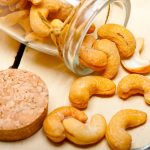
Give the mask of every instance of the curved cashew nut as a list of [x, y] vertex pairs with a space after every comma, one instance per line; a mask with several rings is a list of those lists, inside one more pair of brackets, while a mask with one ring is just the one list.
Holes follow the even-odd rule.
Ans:
[[[24, 30], [25, 31], [26, 35], [30, 34], [32, 31], [30, 24], [30, 22], [29, 17], [27, 17], [23, 19], [20, 19], [18, 23]], [[25, 38], [26, 38], [26, 37], [25, 36]]]
[[51, 29], [50, 23], [47, 19], [48, 15], [50, 14], [48, 13], [55, 13], [60, 9], [62, 4], [61, 4], [60, 0], [43, 0], [41, 4], [42, 5], [37, 6], [33, 5], [32, 6], [30, 10], [30, 22], [32, 30], [38, 35], [42, 37], [46, 37], [50, 35]]
[[20, 10], [27, 9], [26, 6], [28, 5], [27, 1], [28, 2], [27, 0], [18, 0], [17, 2], [8, 6], [9, 10], [9, 12], [12, 11], [12, 12]]
[[120, 111], [112, 117], [112, 118], [107, 128], [106, 135], [106, 139], [108, 143], [113, 150], [129, 150], [131, 146], [132, 139], [130, 135], [127, 133], [126, 129], [136, 127], [145, 123], [147, 119], [147, 114], [144, 112], [138, 110], [126, 109]]
[[27, 34], [31, 32], [32, 32], [32, 30], [30, 26], [30, 21], [28, 17], [29, 15], [29, 10], [19, 10], [21, 11], [16, 11], [9, 14], [3, 17], [0, 17], [0, 23], [5, 25], [6, 26], [10, 27], [11, 26], [18, 24], [23, 28], [26, 33]]
[[[27, 9], [28, 7], [30, 7], [30, 6], [28, 6], [29, 4], [27, 0], [21, 0], [18, 3], [17, 2], [15, 7], [17, 11], [19, 9], [19, 10], [25, 9], [25, 8]], [[26, 8], [27, 7], [27, 8]]]
[[61, 108], [56, 109], [49, 114], [44, 121], [43, 126], [45, 133], [49, 139], [53, 141], [54, 142], [60, 142], [64, 140], [65, 138], [65, 130], [63, 126], [62, 121], [66, 118], [71, 117], [75, 118], [80, 121], [83, 122], [85, 122], [87, 119], [87, 117], [85, 113], [81, 111], [80, 111], [75, 108], [69, 106], [63, 107], [59, 107]]
[[18, 2], [20, 0], [0, 0], [0, 6], [9, 6], [14, 4]]
[[9, 11], [13, 11], [25, 9], [26, 8], [27, 10], [26, 6], [30, 7], [29, 3], [28, 2], [27, 4], [28, 0], [0, 0], [0, 6], [4, 6], [5, 9], [7, 7]]
[[9, 27], [15, 25], [21, 21], [19, 20], [21, 20], [29, 16], [29, 10], [19, 10], [21, 11], [17, 11], [7, 15], [3, 17], [0, 17], [0, 23], [4, 24], [4, 25]]
[[81, 47], [80, 52], [79, 50], [80, 63], [87, 67], [91, 68], [91, 69], [99, 71], [99, 70], [103, 70], [107, 64], [107, 56], [104, 52], [96, 50], [97, 49], [92, 48], [93, 43], [97, 40], [93, 37], [95, 36], [89, 35], [87, 35], [84, 40]]
[[145, 60], [147, 59], [142, 58], [141, 54], [143, 50], [144, 43], [144, 39], [142, 38], [137, 38], [136, 41], [136, 48], [135, 52], [131, 58], [124, 60], [121, 61], [124, 68], [130, 72], [134, 73], [138, 73], [142, 74], [149, 73], [150, 71], [150, 60]]
[[107, 54], [108, 58], [108, 62], [104, 70], [105, 71], [102, 71], [100, 75], [107, 78], [111, 79], [115, 77], [118, 72], [119, 67], [120, 63], [120, 56], [117, 48], [115, 44], [115, 43], [112, 42], [106, 39], [102, 39], [104, 40], [98, 40], [93, 44], [93, 48], [103, 52]]
[[126, 99], [131, 96], [137, 94], [143, 94], [145, 99], [145, 102], [148, 104], [150, 104], [150, 79], [149, 79], [146, 77], [141, 75], [135, 74], [131, 74], [125, 77], [119, 82], [118, 87], [118, 94], [120, 98], [125, 99]]
[[44, 37], [44, 38], [37, 35], [33, 32], [30, 33], [25, 36], [25, 40], [28, 42], [36, 41], [40, 41], [44, 43], [44, 42], [48, 42], [49, 40], [49, 38], [48, 37]]
[[66, 133], [66, 137], [72, 142], [79, 145], [87, 145], [96, 143], [102, 139], [105, 135], [107, 124], [105, 118], [101, 115], [97, 115], [99, 114], [95, 115], [94, 115], [91, 120], [87, 125], [73, 118], [69, 118], [64, 120], [63, 123]]
[[118, 48], [121, 58], [128, 58], [133, 55], [136, 47], [136, 41], [132, 33], [125, 28], [125, 27], [115, 24], [106, 24], [104, 25], [98, 29], [98, 35], [100, 39], [107, 39], [111, 41], [115, 42], [115, 43]]
[[56, 19], [58, 19], [64, 22], [65, 20], [66, 22], [66, 20], [71, 13], [72, 9], [73, 11], [73, 6], [66, 2], [63, 2], [63, 4], [59, 10], [58, 12], [54, 13], [50, 13], [48, 18], [51, 20]]
[[87, 77], [82, 77], [73, 82], [73, 83], [70, 90], [69, 97], [70, 101], [74, 107], [81, 108], [86, 108], [88, 104], [88, 102], [91, 96], [95, 94], [109, 96], [109, 95], [113, 95], [115, 93], [116, 87], [113, 81], [109, 80], [109, 79], [98, 76], [85, 76]]
[[[30, 33], [26, 35], [25, 39], [27, 42], [38, 41], [44, 42], [47, 41], [47, 42], [49, 41], [48, 37], [42, 37], [33, 32], [32, 31], [31, 27], [30, 26], [30, 21], [27, 19], [29, 18], [25, 19], [19, 22], [19, 24], [23, 27], [26, 32], [26, 33]], [[50, 23], [51, 26], [54, 31], [55, 32], [51, 33], [51, 38], [54, 43], [56, 42], [55, 39], [55, 35], [58, 34], [63, 26], [63, 22], [62, 22], [58, 19], [53, 19]]]

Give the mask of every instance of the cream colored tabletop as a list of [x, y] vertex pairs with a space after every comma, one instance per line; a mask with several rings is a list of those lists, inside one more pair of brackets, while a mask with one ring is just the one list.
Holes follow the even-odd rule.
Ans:
[[[72, 82], [77, 76], [70, 72], [60, 60], [56, 58], [32, 49], [27, 48], [24, 54], [19, 68], [28, 70], [33, 72], [40, 76], [46, 83], [49, 89], [49, 96], [50, 94], [49, 103], [49, 112], [56, 108], [62, 106], [66, 105], [70, 105], [68, 97], [69, 89]], [[132, 148], [140, 147], [145, 145], [150, 144], [150, 106], [146, 105], [142, 96], [134, 96], [130, 98], [126, 101], [120, 100], [117, 95], [110, 98], [101, 98], [96, 96], [92, 97], [89, 103], [89, 107], [85, 111], [90, 118], [92, 114], [98, 113], [103, 114], [108, 122], [113, 115], [119, 110], [127, 108], [138, 109], [147, 112], [148, 116], [148, 120], [146, 124], [142, 126], [128, 131], [132, 135], [133, 139], [132, 144]], [[77, 150], [84, 149], [105, 150], [109, 150], [109, 148], [104, 138], [100, 143], [93, 146], [87, 147], [78, 147], [72, 144], [66, 140], [62, 144], [57, 145], [49, 141], [45, 136], [42, 129], [31, 137], [22, 141], [9, 143], [5, 142], [0, 142], [0, 150], [60, 150]], [[132, 4], [132, 11], [128, 27], [134, 34], [137, 37], [145, 37], [144, 57], [150, 59], [150, 18], [149, 20], [150, 12], [150, 0], [131, 0]], [[0, 32], [0, 70], [6, 69], [12, 65], [18, 49], [19, 43], [9, 37], [4, 33]], [[123, 70], [121, 66], [119, 72], [115, 80], [116, 85], [120, 79], [128, 73]]]

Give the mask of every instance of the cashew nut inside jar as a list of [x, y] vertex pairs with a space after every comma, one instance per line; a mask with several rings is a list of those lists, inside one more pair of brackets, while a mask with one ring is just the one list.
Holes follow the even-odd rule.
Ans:
[[[51, 55], [59, 56], [64, 62], [67, 67], [73, 72], [79, 75], [86, 75], [92, 73], [95, 66], [90, 66], [87, 61], [83, 63], [80, 57], [80, 50], [83, 45], [83, 41], [88, 33], [96, 39], [97, 39], [97, 29], [101, 27], [104, 23], [113, 23], [126, 26], [128, 22], [130, 14], [130, 0], [36, 0], [0, 0], [0, 30], [2, 30], [18, 41], [30, 47], [43, 52], [47, 53]], [[84, 45], [85, 48], [90, 49], [92, 44], [90, 45]]]

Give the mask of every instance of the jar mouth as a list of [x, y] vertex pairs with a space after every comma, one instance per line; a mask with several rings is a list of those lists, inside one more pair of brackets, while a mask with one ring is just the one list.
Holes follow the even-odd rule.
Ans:
[[[102, 24], [101, 25], [102, 25], [106, 23], [116, 23], [113, 17], [113, 11], [115, 10], [109, 10], [109, 5], [117, 5], [115, 6], [119, 7], [120, 11], [123, 11], [122, 15], [125, 15], [121, 17], [120, 20], [122, 19], [122, 23], [117, 23], [126, 26], [128, 22], [130, 14], [130, 9], [131, 9], [129, 0], [102, 0], [104, 1], [98, 0], [84, 0], [82, 4], [77, 8], [75, 13], [70, 24], [67, 35], [65, 39], [65, 43], [62, 48], [64, 62], [69, 69], [73, 72], [80, 76], [84, 76], [93, 73], [91, 72], [95, 72], [91, 69], [86, 67], [81, 64], [79, 58], [80, 60], [79, 53], [80, 49], [85, 36], [86, 36], [87, 32], [97, 16], [106, 8], [107, 10], [106, 14], [105, 14], [103, 22], [98, 21]], [[100, 26], [100, 25], [98, 26], [99, 28]]]

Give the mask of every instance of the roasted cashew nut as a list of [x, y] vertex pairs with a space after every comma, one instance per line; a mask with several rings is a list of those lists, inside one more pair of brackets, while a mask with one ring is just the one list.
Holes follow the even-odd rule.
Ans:
[[106, 54], [107, 54], [108, 60], [108, 62], [105, 68], [100, 74], [101, 76], [111, 79], [115, 77], [118, 72], [119, 67], [120, 63], [120, 56], [117, 48], [115, 44], [115, 43], [112, 42], [106, 39], [101, 39], [103, 40], [97, 40], [95, 43], [94, 41], [93, 48], [103, 52]]
[[66, 20], [71, 13], [73, 9], [73, 6], [68, 3], [63, 1], [63, 3], [61, 7], [58, 11], [59, 12], [51, 13], [49, 14], [48, 19], [53, 20], [54, 19], [58, 19], [64, 22], [65, 20], [66, 22]]
[[136, 46], [136, 41], [132, 33], [125, 28], [125, 27], [115, 24], [106, 24], [102, 26], [98, 29], [98, 35], [100, 39], [107, 39], [113, 42], [115, 42], [116, 45], [119, 51], [121, 58], [125, 59], [131, 57], [134, 53]]
[[113, 116], [107, 128], [106, 135], [106, 139], [110, 147], [114, 150], [130, 150], [131, 146], [132, 139], [130, 135], [127, 133], [126, 129], [136, 127], [143, 124], [147, 121], [147, 114], [144, 112], [138, 110], [126, 109], [120, 111]]
[[84, 40], [81, 47], [80, 52], [79, 50], [80, 63], [85, 66], [97, 71], [103, 70], [107, 64], [107, 55], [103, 52], [93, 48], [92, 47], [93, 43], [97, 40], [93, 37], [95, 36], [89, 35], [87, 35]]
[[30, 22], [29, 17], [25, 17], [24, 19], [19, 20], [18, 24], [24, 29], [26, 35], [30, 34], [32, 31], [30, 24]]
[[107, 125], [105, 119], [102, 115], [97, 115], [99, 114], [95, 115], [94, 115], [91, 120], [87, 125], [73, 118], [64, 119], [63, 123], [66, 133], [66, 137], [72, 142], [78, 145], [87, 145], [96, 143], [100, 141], [105, 135]]
[[13, 12], [16, 11], [26, 9], [30, 9], [31, 6], [29, 2], [27, 1], [29, 0], [19, 0], [18, 2], [12, 5], [9, 5], [9, 10]]
[[[49, 40], [48, 37], [42, 37], [33, 32], [32, 31], [31, 27], [30, 26], [30, 21], [27, 17], [27, 19], [25, 19], [19, 22], [19, 24], [23, 27], [26, 32], [26, 33], [30, 33], [26, 35], [25, 39], [27, 42], [38, 41], [44, 42]], [[54, 31], [55, 32], [51, 33], [51, 38], [54, 43], [56, 42], [55, 40], [55, 36], [57, 33], [58, 35], [60, 31], [63, 26], [64, 25], [62, 21], [58, 19], [55, 19], [50, 22], [51, 27]]]
[[49, 38], [47, 37], [41, 37], [37, 35], [33, 32], [30, 33], [25, 36], [25, 40], [28, 42], [37, 41], [45, 42], [49, 41]]
[[[22, 10], [22, 9], [25, 9], [25, 8], [27, 9], [27, 8], [30, 8], [30, 4], [28, 3], [28, 0], [21, 0], [18, 3], [17, 2], [15, 8], [16, 8], [16, 10]], [[28, 7], [26, 8], [26, 7]], [[29, 6], [28, 6], [29, 5]]]
[[121, 62], [124, 68], [130, 72], [134, 73], [138, 73], [142, 74], [149, 73], [150, 71], [150, 60], [145, 60], [147, 59], [142, 58], [141, 54], [143, 50], [144, 44], [144, 39], [142, 38], [137, 38], [136, 41], [136, 48], [135, 52], [131, 58], [123, 60]]
[[51, 29], [50, 23], [47, 19], [48, 15], [51, 13], [55, 13], [61, 8], [62, 2], [61, 4], [60, 0], [43, 0], [41, 4], [37, 6], [33, 5], [32, 6], [30, 10], [30, 22], [32, 30], [38, 35], [42, 37], [46, 37], [50, 35]]
[[120, 98], [125, 99], [129, 98], [131, 96], [136, 94], [140, 94], [144, 95], [145, 101], [148, 104], [150, 104], [150, 79], [149, 79], [146, 77], [142, 75], [136, 74], [131, 74], [125, 77], [119, 82], [118, 87], [118, 94]]
[[98, 95], [109, 96], [114, 94], [116, 89], [116, 87], [113, 81], [109, 80], [109, 79], [98, 76], [85, 76], [87, 77], [82, 77], [73, 82], [73, 83], [70, 90], [69, 97], [71, 103], [74, 107], [82, 109], [87, 107], [88, 103], [89, 100], [92, 95]]
[[29, 10], [19, 10], [21, 11], [16, 11], [9, 14], [3, 17], [0, 17], [0, 23], [5, 25], [6, 26], [10, 27], [15, 25], [18, 24], [22, 27], [26, 34], [31, 33], [32, 31], [30, 24], [29, 15]]
[[9, 6], [14, 4], [18, 2], [20, 0], [0, 0], [0, 6]]
[[66, 136], [65, 134], [65, 130], [63, 125], [62, 122], [65, 119], [69, 117], [71, 117], [75, 118], [80, 121], [82, 122], [86, 122], [87, 118], [86, 114], [84, 112], [80, 111], [75, 108], [69, 106], [63, 107], [61, 107], [56, 109], [49, 114], [44, 121], [43, 125], [44, 131], [48, 138], [54, 142], [60, 142], [64, 140]]
[[10, 27], [11, 26], [15, 25], [21, 21], [23, 19], [29, 16], [29, 10], [19, 10], [21, 11], [17, 11], [9, 14], [3, 17], [0, 17], [0, 23], [5, 25], [6, 26]]
[[6, 7], [9, 11], [7, 12], [21, 10], [26, 9], [30, 7], [30, 3], [29, 5], [28, 0], [0, 0], [0, 6], [2, 6], [4, 10], [4, 7], [6, 10]]

